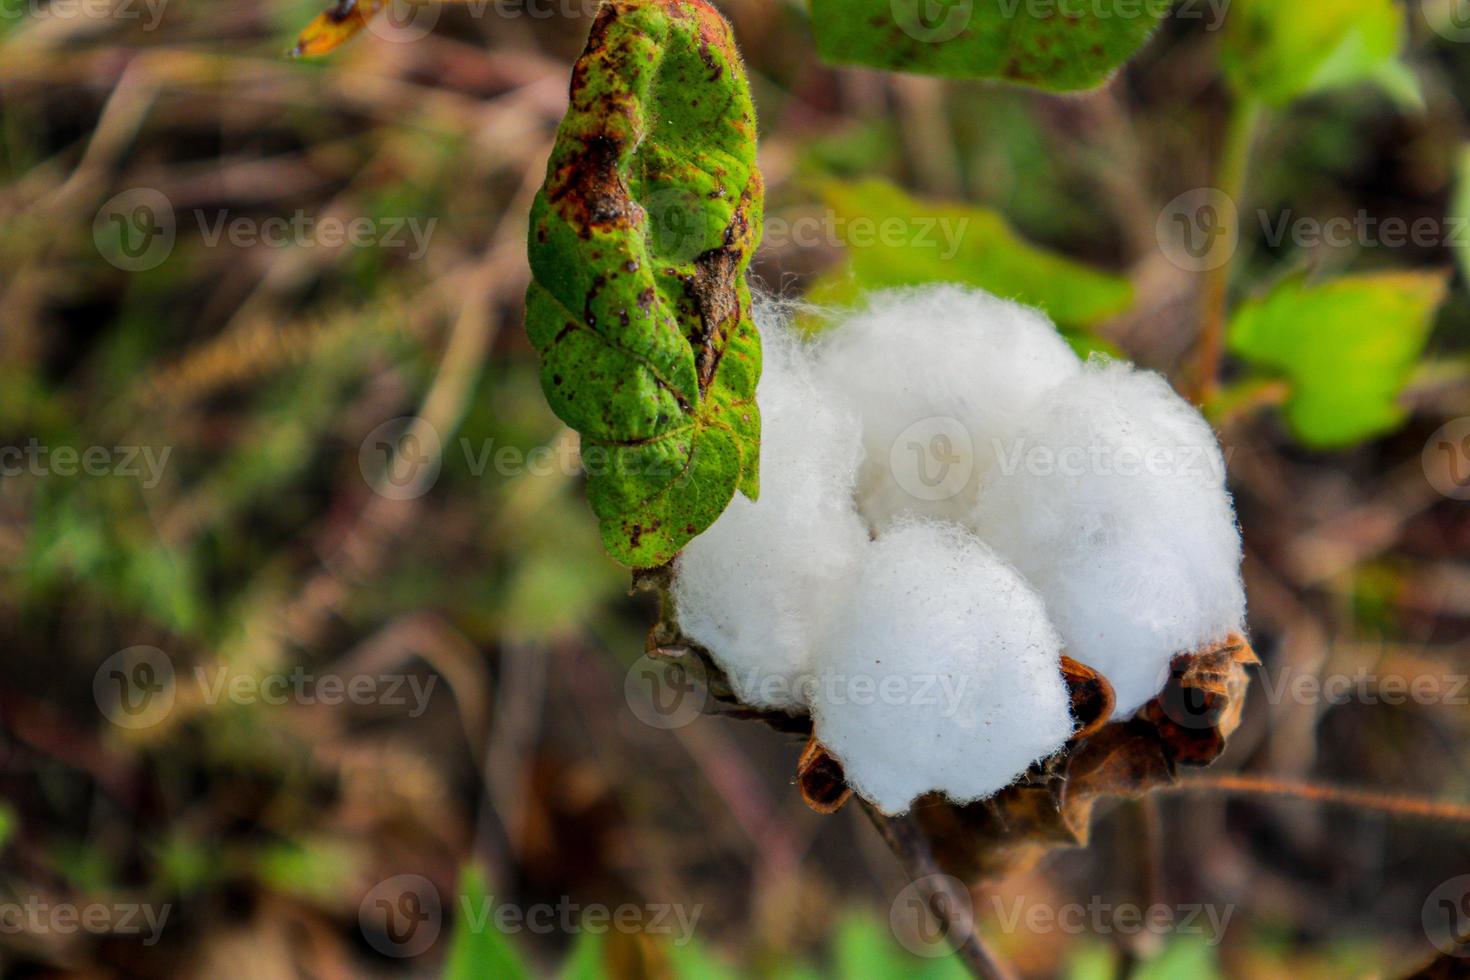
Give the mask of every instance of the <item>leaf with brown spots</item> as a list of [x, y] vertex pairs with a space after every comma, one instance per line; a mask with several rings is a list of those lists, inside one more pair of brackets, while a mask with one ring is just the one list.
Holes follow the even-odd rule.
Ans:
[[755, 164], [755, 119], [744, 71], [727, 22], [700, 0], [613, 0], [602, 7], [572, 76], [570, 105], [561, 125], [532, 214], [528, 251], [534, 279], [527, 295], [526, 330], [542, 358], [542, 386], [553, 411], [582, 436], [590, 499], [610, 555], [637, 569], [660, 566], [717, 519], [738, 491], [757, 496], [760, 422], [755, 397], [761, 356], [745, 274], [760, 233], [764, 189]]

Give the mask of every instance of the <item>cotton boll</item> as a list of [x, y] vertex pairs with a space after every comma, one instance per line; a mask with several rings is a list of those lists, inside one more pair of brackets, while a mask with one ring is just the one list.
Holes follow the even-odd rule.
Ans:
[[935, 789], [960, 802], [983, 798], [1005, 787], [1035, 761], [1061, 748], [1073, 730], [1069, 699], [1060, 671], [1061, 640], [1047, 619], [1042, 600], [1022, 578], [965, 529], [936, 521], [900, 522], [872, 545], [823, 648], [812, 705], [817, 738], [843, 765], [849, 785], [888, 814], [904, 811], [916, 796]]
[[714, 525], [686, 546], [676, 564], [674, 599], [681, 632], [710, 651], [743, 702], [761, 708], [796, 711], [805, 708], [803, 681], [810, 669], [812, 654], [869, 540], [851, 501], [860, 448], [857, 419], [832, 404], [812, 383], [808, 352], [769, 309], [759, 309], [765, 364], [756, 397], [762, 413], [761, 494], [756, 503], [739, 494]]
[[1129, 714], [1160, 692], [1172, 655], [1192, 650], [1242, 628], [1245, 599], [1239, 572], [1241, 546], [1219, 447], [1211, 427], [1160, 376], [1107, 360], [1093, 360], [1079, 377], [1058, 387], [1029, 412], [980, 491], [972, 526], [1040, 591], [1072, 657], [1102, 672], [1115, 687], [1118, 714]]
[[860, 510], [871, 527], [880, 532], [897, 517], [913, 515], [963, 521], [973, 508], [978, 484], [993, 463], [995, 440], [1004, 438], [1014, 420], [1044, 392], [1080, 371], [1080, 362], [1043, 313], [981, 292], [950, 284], [870, 294], [868, 306], [822, 336], [817, 373], [821, 384], [862, 416], [865, 457], [857, 481]]

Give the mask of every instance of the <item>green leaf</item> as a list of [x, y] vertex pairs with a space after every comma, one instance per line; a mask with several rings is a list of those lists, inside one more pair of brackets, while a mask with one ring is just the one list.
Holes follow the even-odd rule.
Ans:
[[604, 963], [604, 943], [602, 934], [583, 931], [579, 934], [558, 975], [559, 980], [604, 980], [609, 975]]
[[843, 980], [964, 980], [970, 974], [953, 955], [921, 959], [902, 948], [894, 938], [888, 923], [875, 918], [867, 913], [854, 911], [846, 915], [840, 923], [834, 941], [835, 968], [832, 975]]
[[1089, 89], [1102, 83], [1145, 42], [1172, 6], [1173, 0], [1090, 0], [1086, 4], [1067, 0], [811, 0], [812, 18], [819, 53], [826, 61], [958, 78], [1001, 79], [1055, 91]]
[[530, 980], [531, 973], [513, 945], [493, 924], [493, 916], [477, 922], [470, 916], [490, 907], [491, 902], [483, 873], [473, 866], [466, 866], [461, 872], [459, 887], [459, 907], [449, 953], [446, 960], [443, 980], [477, 980], [491, 976], [499, 980]]
[[691, 941], [681, 945], [675, 943], [665, 947], [672, 974], [678, 980], [736, 980], [738, 974], [730, 968], [721, 960], [698, 943]]
[[1226, 76], [1239, 94], [1280, 108], [1305, 95], [1367, 81], [1377, 81], [1398, 98], [1406, 98], [1412, 78], [1392, 69], [1403, 43], [1404, 14], [1392, 0], [1334, 0], [1318, 3], [1299, 0], [1236, 0], [1229, 16], [1222, 59]]
[[1187, 937], [1173, 940], [1165, 950], [1135, 973], [1132, 980], [1223, 980], [1215, 947], [1200, 937]]
[[1286, 420], [1302, 443], [1323, 449], [1347, 446], [1396, 428], [1407, 414], [1395, 401], [1420, 358], [1437, 310], [1446, 295], [1447, 276], [1440, 273], [1404, 272], [1347, 277], [1313, 286], [1296, 277], [1285, 281], [1264, 297], [1243, 305], [1229, 326], [1230, 350], [1258, 365], [1283, 373], [1292, 387], [1285, 405]]
[[1001, 215], [986, 209], [918, 200], [883, 180], [870, 180], [857, 183], [827, 183], [822, 193], [844, 233], [849, 264], [815, 282], [807, 295], [814, 304], [839, 306], [855, 304], [865, 290], [954, 281], [1043, 309], [1063, 328], [1087, 328], [1127, 310], [1132, 301], [1132, 287], [1125, 278], [1100, 272], [1030, 244], [1015, 233]]
[[745, 77], [728, 24], [709, 5], [693, 0], [613, 0], [602, 7], [572, 77], [571, 101], [548, 164], [546, 181], [533, 206], [528, 249], [533, 279], [527, 298], [527, 332], [542, 358], [542, 388], [557, 415], [581, 434], [591, 499], [608, 553], [633, 568], [664, 564], [722, 513], [738, 489], [753, 499], [758, 494], [759, 417], [754, 398], [761, 357], [745, 275], [760, 235], [764, 187], [755, 165], [755, 117]]

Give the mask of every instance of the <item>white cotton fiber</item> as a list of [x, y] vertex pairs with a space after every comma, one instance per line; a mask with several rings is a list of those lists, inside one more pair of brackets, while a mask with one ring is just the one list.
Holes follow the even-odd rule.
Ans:
[[1119, 715], [1130, 713], [1159, 693], [1172, 655], [1218, 640], [1243, 625], [1245, 599], [1239, 573], [1241, 546], [1219, 446], [1211, 427], [1160, 376], [1107, 360], [1093, 360], [1080, 375], [1051, 392], [1025, 416], [981, 488], [972, 526], [1038, 589], [1072, 657], [1100, 671], [1114, 684]]
[[677, 618], [684, 634], [708, 649], [728, 675], [738, 696], [747, 704], [767, 709], [798, 710], [805, 707], [801, 680], [808, 674], [814, 650], [868, 543], [868, 534], [852, 505], [853, 485], [860, 452], [858, 421], [813, 386], [807, 350], [771, 310], [757, 309], [764, 351], [764, 368], [756, 397], [762, 413], [761, 494], [756, 503], [739, 494], [716, 523], [686, 547], [677, 561], [674, 594]]
[[676, 562], [673, 597], [680, 630], [711, 653], [742, 701], [759, 709], [811, 712], [816, 736], [842, 764], [852, 789], [887, 813], [901, 812], [930, 790], [962, 802], [994, 795], [1038, 760], [1062, 748], [1074, 727], [1059, 661], [1064, 652], [1106, 675], [1116, 691], [1118, 715], [1129, 715], [1160, 691], [1172, 658], [1242, 629], [1245, 603], [1239, 572], [1241, 547], [1218, 442], [1206, 422], [1157, 375], [1100, 359], [1083, 366], [1043, 314], [960, 286], [940, 286], [875, 294], [864, 308], [807, 343], [795, 337], [770, 307], [757, 310], [766, 357], [758, 394], [763, 426], [760, 500], [738, 496], [714, 525], [688, 545]]
[[1080, 362], [1043, 313], [978, 291], [950, 284], [870, 294], [867, 307], [822, 334], [816, 371], [822, 386], [861, 415], [865, 456], [859, 474], [859, 509], [872, 528], [880, 532], [895, 519], [908, 514], [960, 521], [969, 517], [979, 483], [991, 466], [993, 440], [1005, 437], [1011, 424], [1043, 393], [1080, 371]]
[[1041, 599], [1021, 577], [961, 526], [929, 521], [897, 523], [871, 546], [822, 649], [812, 708], [817, 738], [842, 762], [849, 785], [888, 814], [903, 812], [916, 796], [935, 789], [961, 802], [985, 797], [1005, 787], [1035, 761], [1060, 748], [1073, 730], [1068, 696], [1060, 671], [1061, 641], [1047, 619]]

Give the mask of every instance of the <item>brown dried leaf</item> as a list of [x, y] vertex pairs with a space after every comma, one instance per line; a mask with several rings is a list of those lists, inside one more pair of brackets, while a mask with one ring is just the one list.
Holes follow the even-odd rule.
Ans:
[[1174, 763], [1193, 766], [1209, 765], [1222, 753], [1230, 736], [1239, 725], [1249, 678], [1245, 668], [1260, 661], [1243, 636], [1232, 634], [1224, 643], [1212, 649], [1179, 655], [1172, 662], [1170, 679], [1160, 696], [1146, 705], [1141, 714], [1157, 727]]
[[1075, 742], [1095, 734], [1113, 714], [1116, 701], [1111, 683], [1097, 671], [1064, 655], [1061, 659], [1062, 674], [1069, 691], [1073, 717], [1078, 723], [1078, 729], [1070, 740]]
[[852, 791], [847, 785], [841, 764], [814, 738], [810, 738], [800, 758], [797, 768], [797, 782], [804, 801], [816, 813], [831, 814], [842, 808], [852, 796]]
[[[1038, 764], [1026, 778], [990, 799], [960, 807], [938, 796], [925, 797], [915, 809], [915, 816], [930, 841], [937, 861], [946, 872], [971, 882], [995, 879], [1029, 867], [1053, 847], [1087, 845], [1094, 805], [1104, 797], [1133, 798], [1174, 783], [1177, 765], [1206, 765], [1216, 757], [1238, 725], [1249, 677], [1244, 668], [1257, 659], [1243, 638], [1233, 635], [1218, 647], [1176, 657], [1165, 690], [1131, 719], [1107, 723], [1074, 740], [1067, 750]], [[1075, 700], [1085, 695], [1087, 667], [1063, 665]]]
[[335, 5], [312, 20], [300, 34], [292, 54], [297, 57], [314, 57], [326, 54], [336, 49], [356, 35], [386, 6], [388, 0], [339, 0]]

